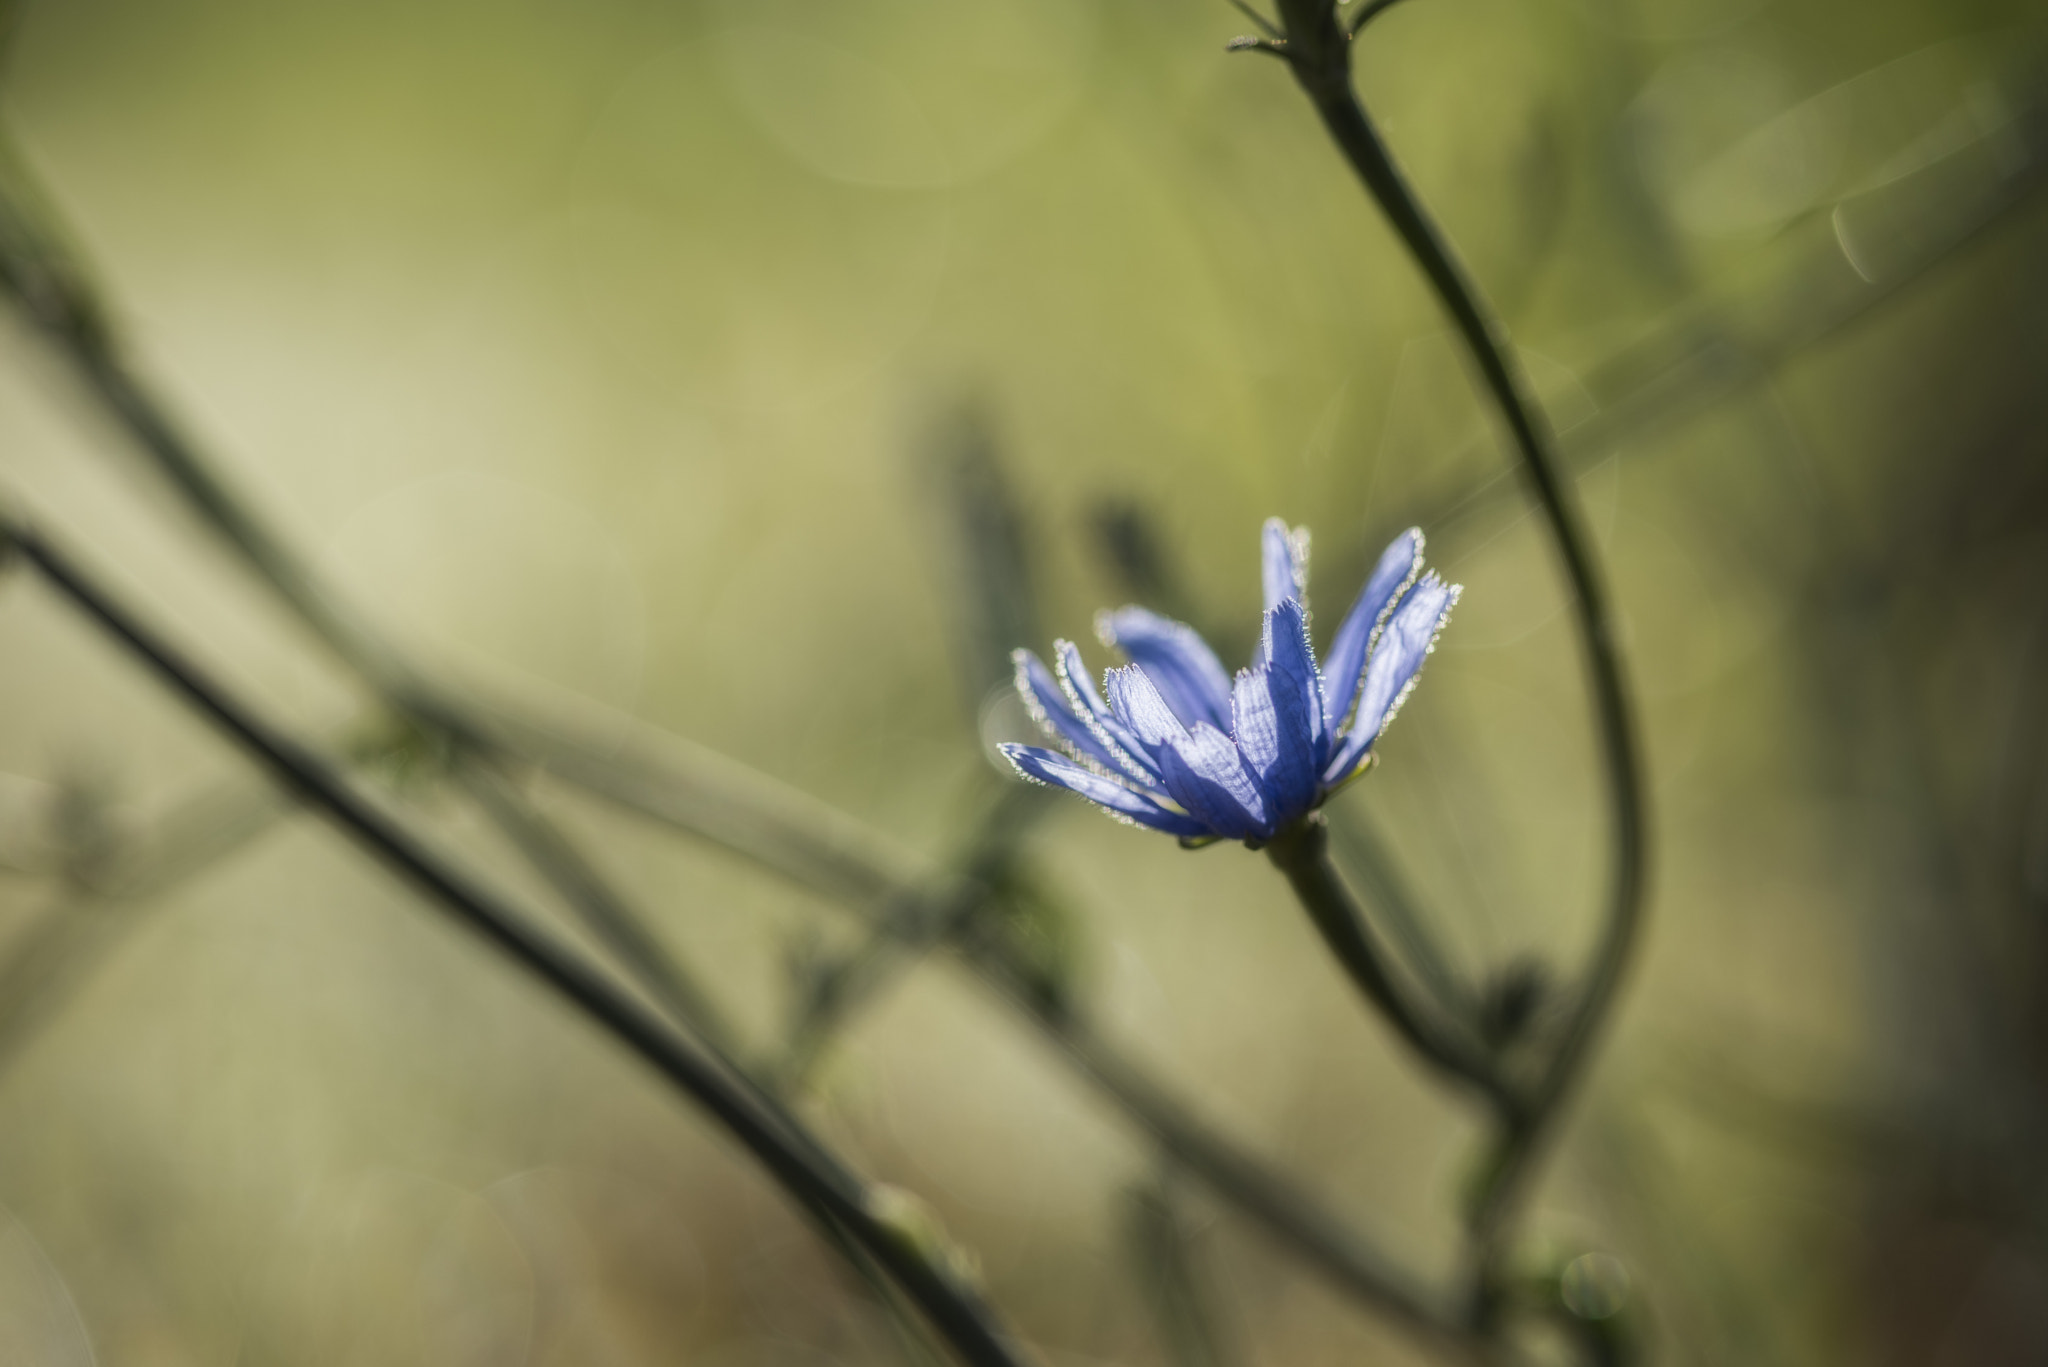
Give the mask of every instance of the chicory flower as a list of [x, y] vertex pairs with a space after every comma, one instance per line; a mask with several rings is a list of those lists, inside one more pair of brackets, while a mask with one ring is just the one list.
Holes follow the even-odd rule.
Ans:
[[1102, 697], [1072, 642], [1056, 641], [1053, 669], [1028, 650], [1014, 651], [1017, 689], [1034, 717], [1061, 751], [1006, 743], [999, 748], [1025, 778], [1075, 791], [1124, 821], [1173, 834], [1192, 844], [1227, 838], [1258, 846], [1303, 817], [1371, 762], [1373, 745], [1406, 697], [1462, 589], [1422, 570], [1423, 534], [1411, 528], [1386, 548], [1318, 664], [1307, 630], [1307, 532], [1272, 519], [1263, 528], [1264, 625], [1253, 661], [1233, 679], [1194, 629], [1132, 605], [1098, 616], [1097, 634], [1131, 661], [1106, 673]]

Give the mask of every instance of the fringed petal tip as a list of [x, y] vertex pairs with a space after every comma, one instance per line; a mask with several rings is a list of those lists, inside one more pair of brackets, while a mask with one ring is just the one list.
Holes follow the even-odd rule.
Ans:
[[1128, 766], [1115, 744], [1092, 723], [1054, 674], [1033, 652], [1022, 648], [1012, 653], [1016, 691], [1041, 732], [1081, 765], [1107, 775], [1117, 775]]
[[1133, 605], [1098, 615], [1097, 628], [1107, 644], [1121, 651], [1132, 664], [1144, 670], [1184, 726], [1204, 719], [1219, 727], [1228, 727], [1230, 678], [1210, 647], [1192, 627]]
[[1463, 586], [1446, 585], [1435, 572], [1425, 573], [1401, 599], [1375, 645], [1360, 688], [1356, 714], [1323, 775], [1326, 789], [1352, 776], [1363, 757], [1375, 743], [1416, 684], [1419, 671], [1449, 616]]
[[1013, 668], [1013, 686], [1032, 720], [1042, 732], [1051, 735], [1053, 728], [1035, 686], [1034, 672], [1045, 668], [1033, 652], [1023, 647], [1012, 650], [1010, 657]]
[[1159, 771], [1136, 736], [1112, 713], [1091, 681], [1077, 646], [1063, 638], [1054, 641], [1056, 682], [1071, 709], [1108, 755], [1111, 772], [1137, 781], [1140, 786], [1156, 795], [1160, 785]]
[[1281, 518], [1267, 519], [1261, 531], [1261, 559], [1264, 606], [1268, 611], [1283, 599], [1292, 598], [1306, 602], [1307, 597], [1310, 541], [1306, 527], [1290, 528]]
[[1419, 528], [1412, 528], [1394, 538], [1384, 549], [1331, 642], [1324, 662], [1331, 730], [1345, 730], [1358, 700], [1364, 669], [1389, 619], [1423, 571], [1424, 536]]
[[1378, 729], [1381, 734], [1391, 724], [1400, 709], [1419, 682], [1419, 672], [1427, 656], [1434, 653], [1438, 640], [1447, 624], [1450, 614], [1462, 595], [1463, 585], [1446, 585], [1432, 572], [1424, 578], [1442, 587], [1445, 599], [1437, 612], [1406, 679], [1388, 706], [1380, 721]]

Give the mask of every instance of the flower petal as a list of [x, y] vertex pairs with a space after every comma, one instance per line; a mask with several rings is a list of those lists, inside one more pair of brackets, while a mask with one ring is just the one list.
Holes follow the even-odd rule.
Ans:
[[1012, 652], [1017, 692], [1041, 730], [1065, 744], [1070, 752], [1116, 773], [1124, 768], [1117, 755], [1071, 704], [1054, 675], [1032, 651], [1019, 649]]
[[1186, 737], [1186, 728], [1175, 715], [1151, 677], [1141, 667], [1134, 665], [1109, 670], [1105, 677], [1109, 703], [1115, 716], [1140, 745], [1144, 754], [1158, 765], [1162, 748], [1172, 741]]
[[[1289, 529], [1281, 519], [1269, 518], [1262, 528], [1262, 571], [1263, 611], [1269, 613], [1282, 601], [1291, 598], [1306, 604], [1309, 534], [1306, 528]], [[1264, 665], [1267, 659], [1267, 644], [1263, 636], [1254, 651], [1251, 667], [1256, 670]]]
[[1233, 712], [1231, 736], [1247, 766], [1258, 780], [1265, 797], [1276, 801], [1275, 778], [1285, 754], [1271, 690], [1271, 672], [1268, 666], [1255, 664], [1235, 676], [1233, 690]]
[[1038, 748], [1006, 743], [998, 747], [1024, 778], [1077, 792], [1121, 819], [1184, 837], [1197, 837], [1211, 833], [1208, 827], [1192, 817], [1166, 809], [1152, 799], [1053, 752]]
[[1329, 743], [1322, 684], [1309, 640], [1305, 607], [1296, 600], [1285, 600], [1268, 613], [1263, 634], [1269, 658], [1270, 689], [1277, 720], [1284, 770], [1276, 794], [1291, 813], [1306, 809], [1314, 800], [1316, 774], [1328, 757]]
[[1262, 654], [1269, 658], [1238, 675], [1233, 693], [1233, 737], [1248, 767], [1258, 779], [1269, 804], [1269, 823], [1275, 830], [1314, 805], [1327, 748], [1320, 683], [1307, 642], [1305, 618], [1299, 603], [1288, 599], [1267, 614]]
[[1352, 774], [1414, 686], [1416, 676], [1462, 589], [1445, 583], [1432, 571], [1409, 590], [1385, 625], [1366, 669], [1356, 716], [1350, 730], [1325, 771], [1325, 784], [1333, 786]]
[[1419, 528], [1410, 528], [1386, 547], [1332, 642], [1324, 664], [1330, 729], [1342, 730], [1350, 714], [1371, 648], [1392, 608], [1415, 581], [1422, 569], [1424, 538]]
[[1097, 630], [1106, 644], [1120, 648], [1135, 665], [1145, 670], [1176, 716], [1187, 726], [1205, 720], [1221, 729], [1229, 724], [1230, 679], [1206, 642], [1190, 627], [1134, 606], [1097, 616]]
[[1226, 734], [1205, 722], [1198, 722], [1183, 735], [1162, 745], [1159, 757], [1167, 790], [1180, 805], [1216, 834], [1235, 840], [1271, 835], [1274, 828], [1269, 819], [1270, 808], [1236, 746]]
[[1071, 641], [1055, 640], [1055, 662], [1058, 684], [1077, 715], [1093, 731], [1115, 759], [1118, 767], [1150, 789], [1157, 790], [1161, 781], [1158, 768], [1136, 736], [1115, 716], [1103, 701], [1090, 678], [1078, 648]]
[[1264, 525], [1262, 531], [1262, 571], [1264, 610], [1269, 612], [1283, 600], [1291, 598], [1306, 602], [1307, 588], [1309, 536], [1307, 528], [1290, 529], [1280, 518], [1270, 518]]

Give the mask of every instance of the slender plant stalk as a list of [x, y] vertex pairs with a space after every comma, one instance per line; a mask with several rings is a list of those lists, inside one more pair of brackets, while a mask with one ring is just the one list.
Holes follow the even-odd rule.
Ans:
[[1613, 866], [1601, 940], [1564, 1029], [1533, 1089], [1525, 1114], [1508, 1127], [1473, 1220], [1475, 1320], [1491, 1320], [1496, 1277], [1509, 1222], [1564, 1100], [1614, 999], [1643, 918], [1648, 850], [1646, 795], [1632, 703], [1624, 677], [1612, 608], [1575, 495], [1561, 470], [1548, 422], [1515, 357], [1507, 332], [1396, 164], [1353, 88], [1350, 32], [1329, 0], [1279, 0], [1285, 38], [1264, 46], [1283, 57], [1346, 159], [1414, 259], [1453, 321], [1519, 452], [1521, 471], [1543, 514], [1566, 575], [1594, 704], [1613, 828]]
[[881, 908], [911, 895], [925, 879], [924, 866], [858, 820], [702, 746], [643, 724], [599, 728], [556, 717], [542, 719], [485, 701], [472, 706], [467, 719], [497, 748], [531, 762], [549, 776], [646, 820], [709, 843], [826, 900], [875, 918]]
[[555, 824], [521, 792], [516, 782], [488, 757], [457, 757], [456, 779], [535, 870], [578, 915], [585, 925], [669, 1012], [722, 1057], [731, 1058], [734, 1041], [732, 1029], [688, 969], [653, 936], [644, 917], [636, 914]]
[[[547, 881], [646, 992], [691, 1031], [721, 1067], [731, 1073], [792, 1137], [823, 1161], [832, 1161], [828, 1152], [772, 1086], [760, 1084], [738, 1059], [736, 1035], [682, 966], [651, 936], [646, 917], [636, 912], [549, 818], [530, 802], [514, 781], [489, 761], [472, 757], [456, 759], [458, 780], [535, 870]], [[864, 1273], [873, 1270], [825, 1209], [811, 1207], [822, 1228]]]
[[1328, 830], [1319, 813], [1313, 814], [1277, 836], [1265, 846], [1268, 856], [1288, 880], [1328, 948], [1367, 1001], [1392, 1024], [1404, 1041], [1433, 1065], [1481, 1092], [1508, 1125], [1520, 1114], [1520, 1104], [1483, 1051], [1424, 1012], [1392, 980], [1366, 922], [1328, 859]]
[[[1018, 1010], [1098, 1092], [1214, 1191], [1348, 1293], [1439, 1348], [1462, 1346], [1461, 1332], [1450, 1312], [1394, 1261], [1330, 1213], [1326, 1202], [1298, 1188], [1265, 1163], [1226, 1139], [1094, 1029], [1075, 1005], [1054, 1006], [1029, 989], [1028, 973], [997, 938], [977, 937], [954, 942], [952, 948], [988, 987]], [[835, 832], [852, 821], [835, 813], [832, 827], [805, 824], [810, 808], [753, 810], [750, 785], [723, 789], [713, 776], [663, 761], [660, 746], [635, 743], [626, 753], [599, 746], [560, 727], [541, 730], [524, 721], [500, 716], [493, 723], [518, 728], [516, 744], [543, 764], [551, 776], [691, 837], [708, 841], [864, 917], [878, 941], [893, 938], [907, 918], [898, 908], [918, 898], [919, 880], [874, 857], [882, 844]], [[752, 818], [759, 815], [800, 834], [802, 847], [818, 855], [794, 860], [778, 858]], [[920, 923], [946, 919], [923, 911]], [[738, 767], [721, 760], [719, 771]], [[998, 895], [983, 885], [982, 897]]]
[[[654, 939], [646, 917], [636, 912], [554, 823], [526, 797], [515, 780], [491, 757], [472, 755], [456, 758], [457, 779], [530, 865], [547, 881], [644, 990], [680, 1021], [796, 1142], [821, 1163], [835, 1161], [772, 1084], [761, 1084], [737, 1059], [737, 1036], [686, 967]], [[823, 1205], [794, 1193], [821, 1236], [869, 1287], [888, 1315], [907, 1357], [915, 1364], [941, 1356], [898, 1289], [848, 1229]]]
[[1244, 1358], [1217, 1307], [1214, 1284], [1198, 1255], [1195, 1232], [1189, 1228], [1174, 1163], [1163, 1155], [1153, 1176], [1126, 1192], [1126, 1236], [1137, 1279], [1153, 1310], [1171, 1367], [1238, 1367]]
[[[996, 937], [971, 937], [954, 941], [952, 950], [1000, 998], [1005, 1000], [1056, 1047], [1060, 1057], [1143, 1132], [1209, 1188], [1347, 1293], [1436, 1348], [1462, 1352], [1469, 1344], [1455, 1314], [1399, 1264], [1330, 1212], [1328, 1202], [1301, 1189], [1263, 1161], [1239, 1148], [1158, 1083], [1147, 1070], [1104, 1037], [1075, 1003], [1055, 1004], [1030, 989], [1028, 974]], [[637, 813], [699, 838], [708, 836], [678, 809], [695, 807], [694, 796], [666, 797], [671, 782], [693, 789], [686, 776], [670, 776], [641, 755], [619, 769], [592, 752], [564, 753], [549, 772]], [[943, 913], [903, 914], [893, 899], [875, 899], [870, 890], [890, 887], [891, 873], [869, 865], [836, 863], [830, 882], [811, 882], [802, 868], [757, 859], [765, 870], [781, 874], [868, 917], [876, 942], [892, 941], [906, 922], [931, 923], [947, 920]], [[915, 886], [897, 884], [901, 898], [916, 899]], [[974, 889], [983, 900], [999, 895], [984, 884]], [[726, 845], [736, 853], [754, 859], [748, 849]], [[961, 910], [979, 915], [981, 902]]]
[[960, 938], [977, 919], [1000, 906], [1005, 898], [998, 892], [1017, 857], [1019, 844], [1046, 807], [1043, 789], [1006, 782], [979, 817], [962, 853], [947, 863], [961, 871], [941, 886], [911, 891], [879, 907], [862, 941], [832, 962], [819, 965], [800, 1000], [777, 1074], [791, 1085], [803, 1079], [831, 1038], [841, 1033], [860, 1010], [935, 947]]
[[1081, 1071], [1138, 1123], [1163, 1151], [1272, 1235], [1284, 1241], [1349, 1294], [1381, 1311], [1391, 1323], [1432, 1347], [1459, 1355], [1468, 1354], [1471, 1340], [1453, 1307], [1330, 1212], [1330, 1202], [1303, 1191], [1257, 1160], [1243, 1153], [1190, 1113], [1084, 1019], [1066, 1014], [1039, 1017]]
[[1453, 967], [1427, 926], [1427, 918], [1400, 873], [1391, 850], [1367, 813], [1355, 809], [1342, 820], [1329, 820], [1330, 836], [1345, 867], [1354, 877], [1345, 881], [1357, 884], [1375, 915], [1367, 918], [1368, 925], [1384, 925], [1397, 958], [1411, 967], [1417, 980], [1439, 1010], [1468, 1026], [1480, 1019], [1481, 1007], [1473, 989]]
[[1023, 1361], [1011, 1337], [982, 1298], [944, 1266], [944, 1259], [880, 1218], [878, 1196], [855, 1174], [789, 1134], [746, 1085], [737, 1082], [656, 1014], [616, 989], [599, 970], [534, 927], [529, 918], [473, 884], [376, 807], [359, 797], [326, 761], [256, 717], [252, 710], [151, 631], [42, 537], [25, 528], [0, 526], [0, 535], [51, 584], [259, 762], [280, 783], [422, 892], [435, 904], [579, 1007], [708, 1112], [803, 1204], [822, 1207], [913, 1300], [962, 1361], [981, 1367], [1015, 1367]]

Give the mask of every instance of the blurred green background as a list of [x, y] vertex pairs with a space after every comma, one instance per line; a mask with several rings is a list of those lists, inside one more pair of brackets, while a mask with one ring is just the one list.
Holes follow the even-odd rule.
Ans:
[[[1557, 574], [1434, 304], [1277, 63], [1221, 49], [1246, 23], [1225, 5], [1138, 0], [580, 0], [35, 0], [17, 15], [0, 115], [95, 268], [142, 365], [236, 481], [363, 610], [464, 686], [564, 709], [631, 748], [634, 717], [773, 775], [942, 863], [1005, 784], [985, 747], [1023, 724], [1001, 693], [1009, 646], [1088, 641], [1095, 608], [1146, 596], [1243, 652], [1257, 623], [1257, 527], [1270, 514], [1312, 526], [1325, 624], [1389, 536], [1414, 522], [1466, 597], [1374, 772], [1332, 814], [1378, 830], [1474, 990], [1523, 962], [1567, 979], [1590, 945], [1605, 843], [1593, 742]], [[1510, 323], [1561, 428], [1622, 609], [1648, 736], [1658, 850], [1649, 936], [1528, 1222], [1532, 1248], [1608, 1249], [1624, 1260], [1653, 1359], [1680, 1364], [2048, 1362], [2048, 1103], [2042, 914], [2048, 902], [2048, 272], [2041, 11], [2026, 0], [1410, 0], [1371, 27], [1358, 56], [1366, 102]], [[262, 788], [236, 756], [49, 595], [19, 575], [0, 585], [0, 1358], [51, 1364], [806, 1363], [888, 1358], [881, 1320], [746, 1158], [609, 1044], [308, 817], [263, 828]], [[1474, 1125], [1358, 1006], [1265, 861], [1230, 846], [1192, 854], [1059, 801], [1027, 836], [1031, 863], [1070, 905], [1075, 992], [1204, 1113], [1422, 1269], [1449, 1273]], [[1130, 1230], [1160, 1174], [1148, 1143], [943, 955], [896, 982], [822, 1058], [805, 1112], [866, 1171], [929, 1200], [1047, 1362], [1165, 1361]], [[0, 473], [5, 489], [273, 715], [331, 737], [367, 705], [346, 676], [155, 487], [25, 327], [0, 338]], [[642, 904], [762, 1051], [792, 1012], [793, 965], [859, 938], [855, 920], [749, 866], [542, 781], [535, 794]], [[1183, 1210], [1231, 1359], [1275, 1365], [1429, 1359], [1197, 1188]], [[399, 782], [396, 800], [490, 880], [547, 899], [469, 806], [431, 782]], [[160, 891], [98, 896], [93, 861], [188, 845], [205, 857]], [[58, 961], [37, 954], [57, 920], [89, 926]], [[1012, 532], [1025, 579], [991, 592]]]

